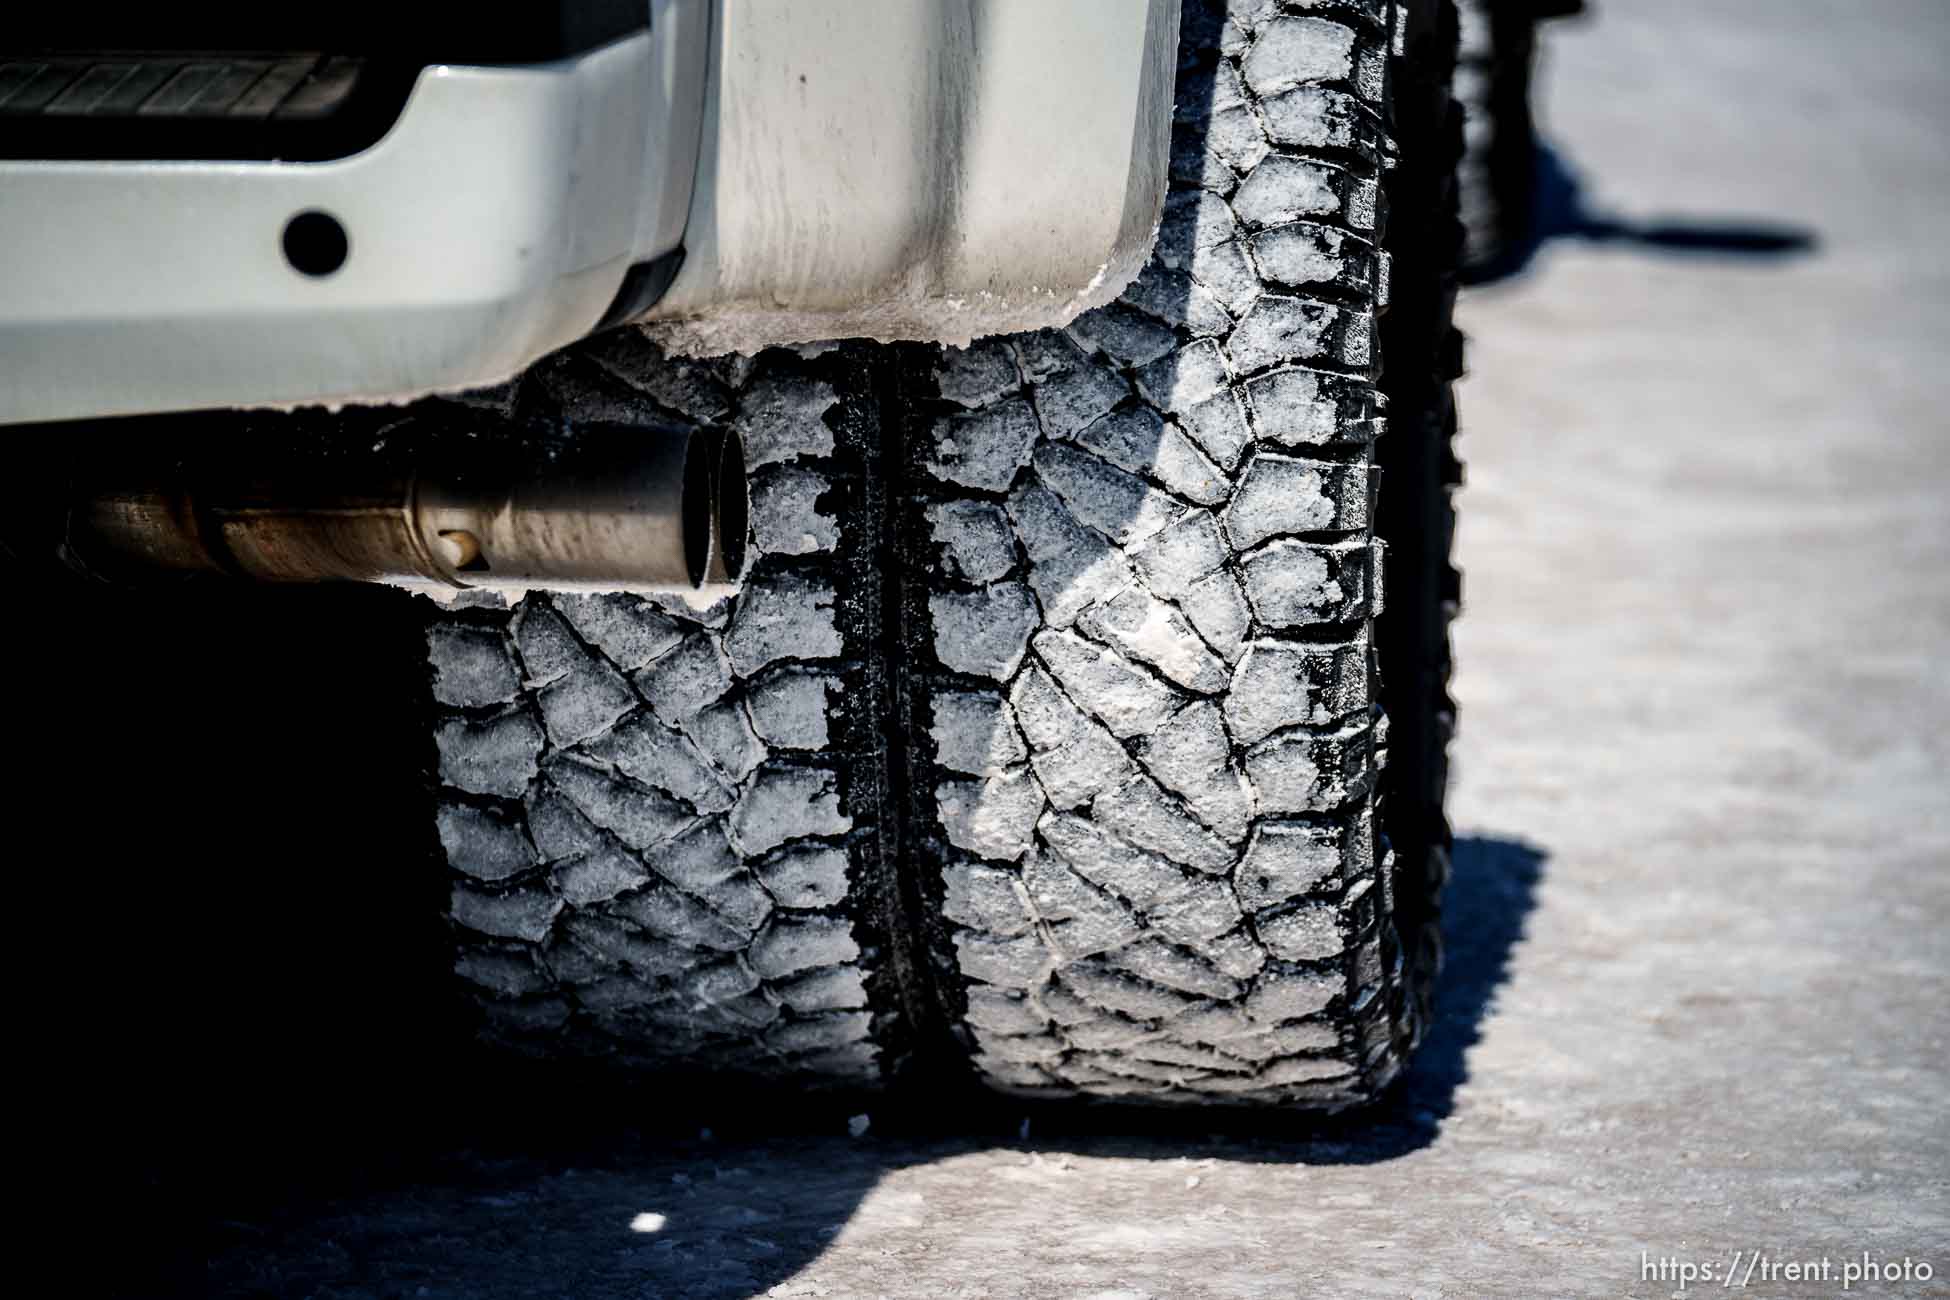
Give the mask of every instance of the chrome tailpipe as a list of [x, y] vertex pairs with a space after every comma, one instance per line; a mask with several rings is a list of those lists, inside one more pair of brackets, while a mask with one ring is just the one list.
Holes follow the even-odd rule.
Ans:
[[218, 572], [265, 582], [367, 581], [454, 591], [540, 589], [717, 595], [735, 589], [746, 561], [749, 503], [742, 445], [736, 435], [722, 430], [674, 431], [617, 428], [581, 430], [574, 439], [542, 445], [517, 458], [489, 459], [454, 450], [408, 469], [377, 470], [354, 454], [293, 465], [280, 472], [243, 473], [227, 465], [175, 466], [90, 482], [85, 473], [71, 480], [61, 553], [72, 568], [116, 582], [170, 573]]

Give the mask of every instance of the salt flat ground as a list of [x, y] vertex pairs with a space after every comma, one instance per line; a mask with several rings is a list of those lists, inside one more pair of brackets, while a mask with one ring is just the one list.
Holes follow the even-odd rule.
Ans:
[[1669, 1296], [1677, 1278], [1645, 1275], [1646, 1256], [1745, 1269], [1751, 1256], [1834, 1262], [1828, 1285], [1749, 1275], [1746, 1295], [1838, 1295], [1842, 1258], [1929, 1260], [1937, 1279], [1854, 1287], [1865, 1294], [1950, 1294], [1950, 321], [1950, 8], [1935, 0], [1600, 0], [1596, 19], [1550, 31], [1540, 95], [1553, 175], [1553, 231], [1521, 274], [1465, 298], [1471, 372], [1461, 391], [1469, 475], [1459, 536], [1468, 610], [1457, 631], [1462, 729], [1453, 804], [1460, 840], [1442, 1021], [1401, 1099], [1372, 1126], [1268, 1135], [1029, 1133], [1027, 1140], [929, 1142], [868, 1135], [639, 1143], [609, 1158], [458, 1155], [439, 1177], [373, 1183], [221, 1230], [211, 1278], [219, 1287], [344, 1296]]

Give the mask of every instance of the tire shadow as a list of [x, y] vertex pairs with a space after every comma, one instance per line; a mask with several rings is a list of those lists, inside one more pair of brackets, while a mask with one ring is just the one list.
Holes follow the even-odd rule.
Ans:
[[[1260, 1164], [1361, 1165], [1393, 1160], [1436, 1142], [1470, 1076], [1469, 1057], [1505, 985], [1548, 861], [1545, 851], [1520, 839], [1477, 835], [1458, 838], [1444, 928], [1449, 950], [1435, 1022], [1408, 1072], [1375, 1107], [1325, 1119], [1034, 1106], [949, 1090], [896, 1111], [875, 1100], [772, 1095], [629, 1087], [552, 1066], [525, 1071], [430, 1050], [396, 1059], [397, 1073], [337, 1090], [337, 1115], [326, 1098], [294, 1092], [294, 1110], [320, 1115], [324, 1127], [294, 1145], [291, 1124], [275, 1131], [276, 1153], [231, 1154], [208, 1219], [208, 1294], [252, 1296], [429, 1294], [474, 1296], [638, 1294], [725, 1298], [761, 1295], [813, 1263], [850, 1224], [878, 1227], [901, 1206], [862, 1206], [887, 1175], [945, 1161], [1008, 1152], [1027, 1158], [1115, 1157], [1165, 1161], [1187, 1157]], [[846, 1133], [864, 1115], [872, 1126], [858, 1138]]]
[[1560, 150], [1540, 138], [1534, 152], [1533, 202], [1526, 237], [1514, 244], [1501, 259], [1471, 277], [1470, 284], [1494, 284], [1526, 273], [1547, 243], [1574, 240], [1622, 246], [1650, 254], [1761, 262], [1809, 254], [1819, 247], [1819, 234], [1809, 227], [1757, 217], [1731, 216], [1663, 216], [1633, 221], [1590, 208], [1579, 172]]

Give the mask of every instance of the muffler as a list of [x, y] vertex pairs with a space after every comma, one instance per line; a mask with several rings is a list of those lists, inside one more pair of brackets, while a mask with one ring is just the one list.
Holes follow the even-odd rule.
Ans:
[[718, 595], [735, 587], [745, 564], [749, 509], [742, 445], [736, 435], [722, 430], [675, 431], [598, 427], [512, 455], [464, 443], [431, 450], [422, 463], [387, 467], [353, 452], [292, 462], [277, 471], [238, 469], [234, 460], [123, 471], [93, 481], [84, 473], [71, 480], [61, 553], [71, 567], [115, 582], [169, 573], [219, 572], [266, 582], [365, 581], [441, 589], [624, 591]]

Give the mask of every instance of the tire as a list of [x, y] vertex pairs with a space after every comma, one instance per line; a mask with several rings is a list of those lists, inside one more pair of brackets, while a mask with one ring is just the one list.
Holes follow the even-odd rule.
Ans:
[[[951, 414], [930, 445], [964, 447], [1017, 403], [1032, 402], [1040, 427], [1021, 460], [1001, 471], [935, 452], [920, 463], [942, 560], [930, 575], [933, 640], [927, 691], [937, 754], [918, 780], [935, 785], [951, 988], [984, 1079], [1012, 1091], [1153, 1101], [1343, 1106], [1372, 1097], [1392, 1078], [1426, 1020], [1437, 894], [1448, 847], [1440, 809], [1446, 639], [1446, 453], [1454, 141], [1445, 67], [1454, 36], [1432, 4], [1404, 22], [1404, 54], [1383, 75], [1389, 30], [1341, 8], [1218, 24], [1188, 9], [1178, 102], [1185, 120], [1156, 260], [1123, 300], [1070, 328], [949, 356], [943, 394], [981, 396], [973, 411]], [[1012, 355], [1022, 389], [994, 395], [972, 379]], [[1346, 79], [1294, 81], [1328, 63], [1325, 50], [1346, 51]], [[1008, 644], [980, 659], [984, 630], [1007, 626]], [[1401, 477], [1415, 480], [1403, 506], [1377, 508]], [[976, 542], [1000, 533], [1007, 571]], [[1372, 187], [1396, 158], [1378, 209]], [[1404, 779], [1381, 780], [1391, 751]]]
[[428, 628], [457, 966], [491, 1036], [530, 1051], [852, 1084], [948, 1075], [1032, 1096], [1341, 1108], [1373, 1097], [1395, 1075], [1426, 1023], [1448, 837], [1441, 815], [1451, 572], [1448, 567], [1454, 224], [1453, 16], [1446, 4], [1340, 0], [1304, 5], [1194, 3], [1184, 9], [1170, 195], [1153, 263], [1117, 302], [1055, 330], [947, 349], [862, 344], [706, 362], [672, 362], [633, 332], [608, 336], [531, 372], [494, 412], [517, 426], [563, 428], [594, 420], [728, 424], [743, 435], [753, 473], [756, 560], [743, 593], [706, 611], [672, 600], [547, 596], [441, 612]]
[[436, 822], [451, 874], [457, 974], [480, 1010], [485, 1037], [531, 1055], [600, 1058], [630, 1068], [871, 1084], [898, 1065], [916, 1025], [907, 937], [891, 862], [896, 833], [880, 721], [886, 710], [875, 530], [841, 522], [874, 517], [883, 486], [869, 346], [701, 361], [668, 359], [635, 331], [619, 331], [538, 365], [483, 411], [517, 430], [573, 430], [591, 422], [730, 426], [741, 436], [751, 477], [755, 554], [739, 596], [699, 608], [683, 599], [531, 593], [510, 610], [496, 597], [461, 601], [435, 615], [427, 628], [439, 789]]
[[1461, 36], [1454, 91], [1464, 113], [1464, 150], [1458, 169], [1459, 204], [1464, 233], [1462, 279], [1472, 283], [1494, 279], [1518, 262], [1534, 228], [1536, 134], [1529, 100], [1538, 20], [1532, 5], [1501, 0], [1458, 0]]

